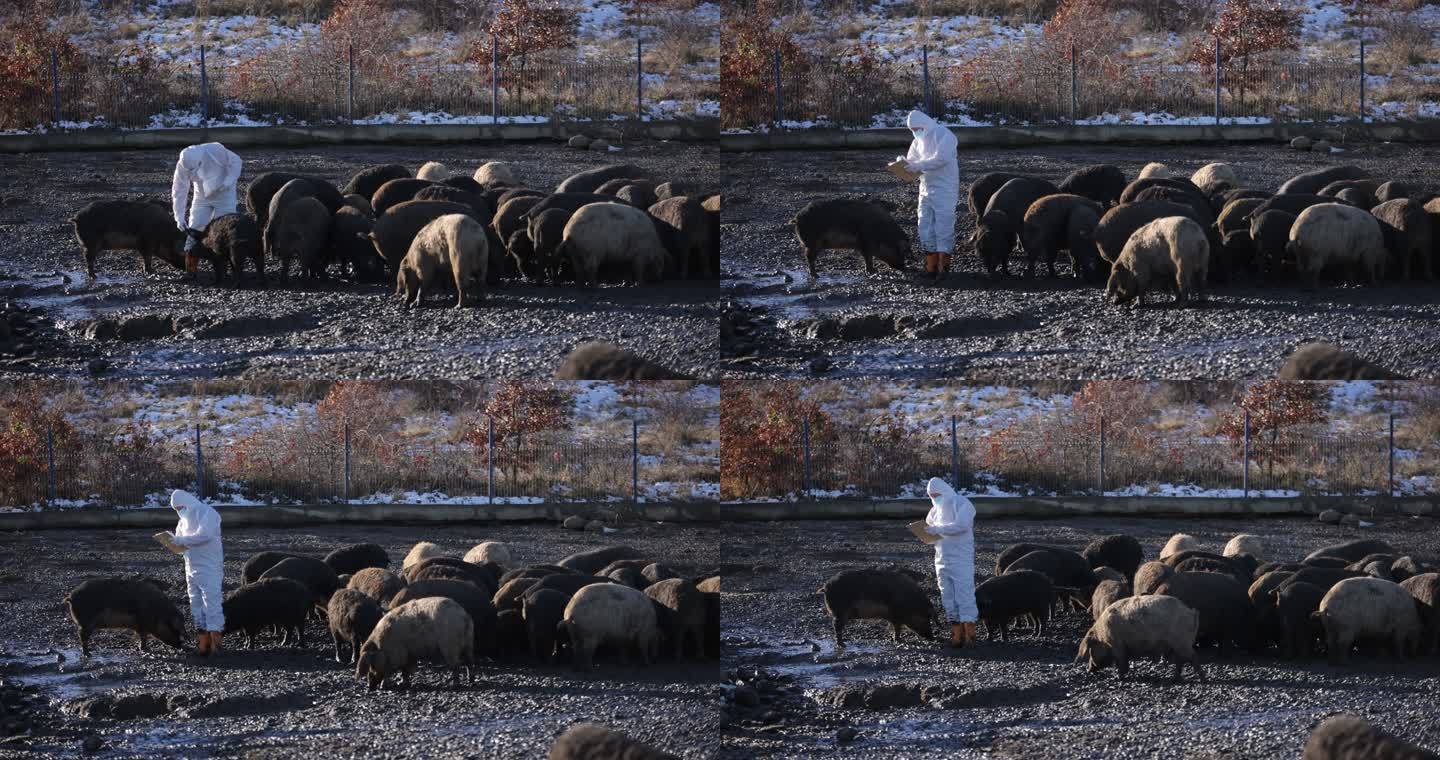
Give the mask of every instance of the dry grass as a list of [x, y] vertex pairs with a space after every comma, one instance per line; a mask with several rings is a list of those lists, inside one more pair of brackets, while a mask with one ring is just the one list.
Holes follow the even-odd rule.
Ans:
[[1379, 31], [1379, 44], [1367, 64], [1373, 62], [1375, 73], [1398, 74], [1415, 65], [1436, 60], [1436, 47], [1434, 41], [1435, 30], [1421, 23], [1415, 13], [1389, 12], [1381, 15], [1376, 24]]

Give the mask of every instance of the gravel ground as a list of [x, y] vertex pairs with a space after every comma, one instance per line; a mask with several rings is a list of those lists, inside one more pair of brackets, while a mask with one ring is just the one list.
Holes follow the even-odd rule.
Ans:
[[[901, 521], [816, 521], [735, 525], [727, 530], [722, 656], [728, 679], [756, 682], [759, 700], [752, 708], [728, 706], [723, 721], [724, 757], [843, 755], [848, 758], [1004, 756], [1029, 758], [1182, 757], [1295, 758], [1314, 724], [1335, 712], [1353, 712], [1426, 747], [1440, 748], [1440, 657], [1396, 663], [1387, 655], [1359, 654], [1347, 668], [1240, 653], [1218, 662], [1213, 648], [1200, 652], [1209, 683], [1197, 684], [1188, 668], [1183, 685], [1169, 684], [1170, 667], [1138, 662], [1128, 682], [1118, 682], [1113, 669], [1092, 676], [1072, 661], [1090, 618], [1071, 612], [1055, 621], [1045, 637], [1000, 640], [957, 652], [906, 633], [899, 647], [890, 641], [888, 624], [869, 620], [847, 626], [847, 654], [834, 658], [832, 627], [814, 590], [839, 570], [892, 563], [925, 572], [938, 610], [930, 550], [913, 540]], [[1349, 530], [1297, 518], [1242, 519], [1076, 518], [1072, 519], [982, 521], [978, 524], [977, 574], [989, 575], [998, 552], [1013, 542], [1038, 542], [1078, 548], [1097, 536], [1118, 532], [1137, 536], [1152, 559], [1172, 532], [1186, 531], [1217, 550], [1233, 534], [1244, 531], [1264, 537], [1269, 558], [1297, 558], [1322, 545], [1362, 536], [1386, 539], [1397, 547], [1434, 553], [1440, 531], [1432, 518], [1381, 518], [1373, 528]], [[943, 704], [878, 711], [832, 707], [837, 695], [883, 684], [899, 685], [895, 693], [937, 697]]]
[[[1024, 280], [1012, 259], [1011, 279], [990, 280], [966, 241], [973, 228], [961, 198], [954, 274], [942, 286], [918, 279], [919, 253], [912, 254], [912, 272], [899, 273], [878, 262], [879, 275], [867, 276], [858, 252], [833, 251], [819, 258], [819, 283], [810, 283], [801, 248], [787, 220], [810, 201], [846, 195], [867, 195], [898, 203], [897, 217], [915, 245], [915, 192], [881, 170], [899, 149], [880, 150], [792, 151], [725, 154], [727, 189], [723, 234], [721, 362], [727, 377], [823, 374], [832, 376], [963, 377], [988, 380], [1039, 377], [1245, 378], [1272, 375], [1295, 344], [1318, 339], [1337, 343], [1403, 373], [1432, 377], [1440, 373], [1440, 289], [1435, 286], [1326, 287], [1314, 292], [1241, 283], [1215, 289], [1209, 305], [1186, 309], [1155, 307], [1133, 312], [1104, 303], [1099, 289], [1078, 284], [1064, 266], [1061, 278]], [[1160, 160], [1189, 172], [1214, 159], [1235, 163], [1249, 186], [1272, 189], [1293, 174], [1327, 165], [1356, 164], [1381, 177], [1427, 185], [1440, 146], [1366, 143], [1326, 158], [1274, 145], [1194, 146], [1074, 146], [962, 150], [962, 183], [987, 172], [1005, 170], [1059, 180], [1078, 166], [1112, 162], [1133, 178], [1148, 160]], [[846, 340], [809, 338], [833, 330], [854, 335], [882, 335], [896, 331], [894, 335]], [[939, 338], [914, 337], [926, 326], [948, 319]]]
[[[137, 253], [102, 254], [96, 283], [85, 285], [83, 253], [66, 219], [90, 201], [146, 195], [168, 198], [175, 152], [165, 151], [69, 152], [0, 156], [0, 301], [42, 308], [22, 358], [0, 358], [0, 372], [57, 376], [194, 377], [241, 376], [412, 378], [548, 375], [575, 343], [600, 338], [633, 349], [676, 370], [704, 375], [713, 373], [717, 311], [715, 281], [672, 282], [641, 288], [605, 287], [588, 292], [569, 287], [535, 287], [514, 282], [488, 294], [484, 305], [459, 311], [436, 307], [406, 313], [387, 287], [332, 282], [307, 290], [294, 280], [289, 287], [221, 289], [210, 286], [206, 266], [200, 285], [178, 282], [179, 272], [158, 261], [155, 275], [144, 275]], [[712, 145], [642, 142], [608, 155], [576, 151], [551, 143], [445, 146], [358, 146], [244, 150], [243, 186], [264, 171], [285, 170], [316, 174], [343, 185], [358, 168], [397, 161], [413, 168], [432, 158], [467, 173], [487, 159], [518, 162], [525, 182], [548, 189], [570, 174], [607, 163], [632, 162], [703, 188], [718, 187], [716, 149]], [[150, 315], [210, 337], [167, 336], [126, 342], [98, 342], [83, 335], [89, 322], [97, 318], [124, 319]]]
[[[80, 665], [78, 646], [60, 600], [68, 590], [88, 578], [137, 572], [172, 583], [170, 597], [185, 602], [181, 562], [156, 547], [148, 531], [15, 532], [0, 537], [0, 675], [39, 687], [50, 703], [31, 717], [39, 735], [27, 741], [0, 743], [0, 757], [10, 750], [77, 755], [86, 739], [104, 743], [99, 756], [256, 756], [294, 758], [343, 756], [541, 758], [554, 737], [575, 721], [600, 722], [687, 758], [713, 757], [716, 745], [718, 664], [692, 662], [628, 668], [603, 659], [593, 675], [576, 675], [565, 665], [481, 664], [474, 688], [455, 690], [442, 670], [422, 667], [412, 692], [367, 692], [349, 667], [335, 663], [328, 633], [316, 622], [308, 625], [305, 649], [282, 649], [272, 638], [253, 653], [238, 649], [239, 638], [227, 637], [228, 653], [206, 662], [152, 641], [152, 653], [141, 656], [128, 632], [100, 632], [92, 642], [91, 664]], [[718, 563], [717, 529], [645, 525], [608, 537], [564, 532], [545, 524], [433, 528], [360, 526], [228, 531], [225, 537], [227, 580], [237, 580], [244, 559], [257, 551], [275, 549], [320, 556], [339, 545], [372, 540], [388, 549], [395, 567], [415, 541], [443, 535], [442, 548], [458, 554], [485, 538], [509, 542], [519, 563], [551, 562], [573, 552], [622, 541], [682, 568], [713, 569]], [[173, 711], [156, 716], [122, 720], [84, 719], [73, 714], [81, 700], [99, 695], [122, 696], [152, 695]]]

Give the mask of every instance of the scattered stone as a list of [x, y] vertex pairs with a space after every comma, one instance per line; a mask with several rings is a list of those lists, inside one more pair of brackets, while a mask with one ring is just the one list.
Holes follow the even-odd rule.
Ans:
[[98, 736], [92, 735], [88, 735], [82, 742], [82, 750], [87, 753], [94, 753], [103, 748], [104, 743]]
[[858, 736], [859, 732], [853, 727], [846, 726], [839, 729], [836, 734], [836, 742], [839, 744], [848, 744], [854, 741]]
[[567, 143], [568, 147], [584, 150], [588, 148], [592, 143], [592, 138], [582, 134], [578, 134], [571, 137]]
[[1328, 509], [1321, 512], [1317, 517], [1317, 521], [1329, 524], [1339, 524], [1343, 516], [1339, 511], [1332, 509]]
[[562, 523], [562, 527], [569, 530], [582, 531], [586, 528], [588, 521], [584, 518], [578, 515], [573, 515], [566, 518]]
[[606, 139], [594, 139], [588, 146], [589, 150], [597, 152], [605, 152], [609, 150], [610, 144]]
[[1310, 150], [1314, 142], [1311, 138], [1304, 136], [1297, 136], [1290, 141], [1290, 148], [1298, 150]]
[[809, 368], [812, 373], [818, 374], [822, 374], [829, 371], [833, 366], [833, 362], [827, 357], [822, 356], [812, 359], [809, 364]]
[[1353, 514], [1345, 514], [1340, 518], [1339, 523], [1340, 525], [1350, 527], [1357, 527], [1360, 521], [1358, 516]]
[[736, 704], [742, 707], [751, 708], [757, 707], [761, 701], [758, 692], [754, 689], [748, 686], [740, 686], [735, 688], [732, 694], [732, 701]]
[[605, 525], [603, 521], [596, 519], [588, 521], [584, 527], [585, 532], [599, 533], [605, 531]]
[[1311, 147], [1312, 152], [1326, 153], [1328, 154], [1331, 150], [1332, 145], [1328, 140], [1316, 140]]
[[87, 365], [87, 370], [91, 376], [98, 376], [103, 374], [111, 368], [111, 363], [107, 360], [102, 358], [98, 358], [90, 361]]

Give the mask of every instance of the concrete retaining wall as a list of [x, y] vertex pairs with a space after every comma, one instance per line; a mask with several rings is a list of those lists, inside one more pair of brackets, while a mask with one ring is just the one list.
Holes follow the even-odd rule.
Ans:
[[[1324, 137], [1339, 145], [1345, 141], [1376, 141], [1425, 142], [1440, 141], [1440, 120], [1434, 121], [1331, 125], [1286, 124], [1240, 125], [1092, 125], [1037, 127], [974, 127], [952, 128], [960, 147], [994, 147], [1073, 143], [1109, 143], [1164, 144], [1215, 142], [1287, 142], [1295, 136]], [[814, 129], [748, 134], [724, 134], [719, 137], [722, 151], [901, 148], [910, 145], [912, 136], [906, 128], [862, 130]]]
[[[569, 515], [606, 516], [608, 512], [639, 520], [681, 522], [755, 521], [814, 519], [917, 519], [925, 515], [930, 504], [922, 499], [897, 501], [829, 501], [790, 503], [674, 503], [631, 505], [602, 504], [464, 505], [397, 504], [273, 506], [218, 506], [227, 527], [305, 525], [341, 523], [410, 523], [417, 524], [516, 521], [558, 521]], [[1332, 508], [1367, 516], [1371, 513], [1440, 516], [1440, 497], [1399, 499], [1322, 497], [1285, 499], [1240, 499], [1139, 497], [1054, 499], [980, 497], [973, 500], [980, 516], [1034, 518], [1094, 516], [1276, 516], [1313, 514]], [[119, 510], [96, 509], [0, 514], [0, 530], [141, 528], [170, 529], [176, 519], [169, 509]]]
[[629, 138], [692, 141], [715, 141], [719, 133], [717, 120], [616, 123], [565, 123], [478, 125], [451, 125], [401, 124], [299, 127], [229, 127], [128, 131], [91, 130], [44, 134], [0, 136], [0, 154], [47, 151], [179, 148], [198, 143], [217, 141], [232, 147], [293, 146], [328, 144], [399, 143], [448, 143], [490, 141], [566, 140], [572, 135], [599, 129], [617, 129]]

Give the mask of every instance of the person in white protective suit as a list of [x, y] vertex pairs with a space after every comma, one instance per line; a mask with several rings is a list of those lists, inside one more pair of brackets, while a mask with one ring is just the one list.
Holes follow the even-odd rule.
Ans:
[[179, 523], [171, 538], [173, 543], [184, 549], [185, 573], [192, 614], [198, 638], [197, 650], [203, 657], [219, 652], [224, 628], [222, 583], [223, 577], [223, 555], [220, 514], [184, 489], [172, 492], [171, 505], [179, 517]]
[[974, 537], [973, 532], [975, 509], [970, 501], [957, 493], [941, 478], [931, 478], [927, 485], [927, 495], [932, 499], [932, 507], [926, 518], [927, 531], [942, 538], [934, 543], [936, 573], [945, 612], [951, 628], [951, 644], [956, 647], [975, 644], [977, 612], [974, 590]]
[[959, 175], [956, 136], [948, 129], [917, 109], [907, 115], [907, 126], [915, 135], [907, 154], [895, 159], [905, 163], [907, 169], [921, 174], [918, 203], [918, 237], [925, 254], [925, 271], [940, 279], [948, 270], [954, 246], [956, 213], [959, 196]]
[[[174, 218], [180, 230], [203, 230], [214, 217], [237, 212], [238, 184], [243, 162], [240, 157], [219, 143], [205, 143], [187, 147], [180, 152], [172, 180], [172, 201]], [[186, 253], [186, 270], [189, 275], [196, 274], [199, 262], [191, 252], [196, 240], [187, 234], [184, 249]]]

